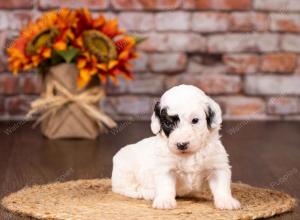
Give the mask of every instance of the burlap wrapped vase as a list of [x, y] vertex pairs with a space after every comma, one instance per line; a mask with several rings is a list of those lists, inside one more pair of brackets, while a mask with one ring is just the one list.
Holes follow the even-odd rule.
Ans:
[[31, 103], [31, 109], [28, 115], [30, 116], [35, 113], [41, 113], [36, 123], [41, 123], [41, 131], [48, 139], [67, 138], [83, 138], [94, 139], [106, 128], [111, 128], [116, 125], [114, 121], [100, 110], [98, 104], [100, 100], [104, 97], [104, 92], [99, 85], [88, 89], [80, 90], [77, 85], [77, 79], [79, 72], [75, 65], [71, 64], [61, 64], [50, 68], [44, 79], [44, 88], [41, 97]]

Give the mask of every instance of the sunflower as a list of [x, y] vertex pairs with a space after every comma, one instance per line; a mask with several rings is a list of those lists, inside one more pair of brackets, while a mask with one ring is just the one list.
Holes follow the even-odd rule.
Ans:
[[129, 60], [136, 58], [135, 47], [137, 43], [136, 39], [133, 37], [124, 35], [124, 30], [118, 29], [118, 22], [116, 19], [110, 20], [106, 20], [102, 15], [95, 19], [92, 19], [90, 14], [87, 10], [83, 10], [78, 12], [83, 21], [79, 22], [79, 26], [83, 24], [93, 29], [84, 30], [80, 28], [81, 32], [78, 37], [74, 42], [74, 46], [78, 48], [82, 51], [84, 51], [78, 58], [76, 63], [78, 68], [80, 71], [80, 75], [78, 79], [78, 85], [82, 87], [86, 86], [94, 77], [98, 77], [101, 82], [105, 83], [109, 77], [116, 84], [118, 83], [117, 76], [123, 76], [127, 79], [132, 79], [131, 67]]
[[72, 40], [75, 36], [71, 30], [76, 18], [76, 13], [67, 9], [62, 9], [58, 11], [53, 11], [46, 13], [40, 18], [34, 22], [30, 22], [26, 27], [21, 30], [19, 38], [13, 42], [13, 43], [7, 50], [9, 57], [9, 66], [13, 73], [16, 73], [21, 70], [27, 70], [36, 67], [43, 61], [50, 58], [52, 54], [52, 49], [60, 50], [64, 50], [67, 48], [67, 44], [68, 40]]
[[123, 76], [127, 79], [132, 79], [132, 75], [131, 71], [132, 67], [128, 61], [137, 57], [135, 50], [136, 41], [134, 37], [128, 36], [124, 36], [119, 39], [114, 41], [101, 33], [102, 32], [88, 31], [82, 35], [87, 39], [82, 38], [78, 39], [79, 43], [78, 45], [82, 45], [82, 48], [85, 52], [80, 55], [77, 60], [77, 66], [80, 71], [80, 76], [78, 80], [79, 87], [83, 87], [88, 84], [93, 77], [96, 76], [104, 83], [105, 83], [109, 77], [114, 83], [118, 84], [117, 76]]

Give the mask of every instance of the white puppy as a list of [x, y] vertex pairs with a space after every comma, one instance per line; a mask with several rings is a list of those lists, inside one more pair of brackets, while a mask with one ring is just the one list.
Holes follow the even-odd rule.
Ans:
[[218, 104], [206, 95], [199, 89], [193, 86], [187, 85], [181, 85], [172, 88], [164, 93], [160, 101], [156, 103], [154, 111], [151, 120], [151, 130], [156, 136], [144, 139], [137, 143], [126, 146], [119, 151], [113, 158], [112, 187], [113, 192], [134, 198], [143, 198], [147, 200], [153, 200], [153, 207], [161, 209], [170, 209], [176, 207], [175, 196], [193, 196], [197, 197], [201, 191], [201, 187], [204, 181], [208, 181], [211, 190], [214, 198], [214, 203], [217, 208], [224, 209], [235, 209], [240, 208], [240, 203], [236, 199], [232, 197], [230, 185], [231, 183], [231, 171], [227, 154], [222, 144], [219, 139], [219, 131], [222, 121], [221, 114], [221, 110]]

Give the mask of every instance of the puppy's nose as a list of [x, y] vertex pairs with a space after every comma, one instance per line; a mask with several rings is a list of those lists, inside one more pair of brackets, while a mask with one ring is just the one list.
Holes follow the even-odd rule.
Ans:
[[183, 142], [181, 143], [177, 143], [176, 145], [178, 150], [186, 150], [188, 147], [189, 142]]

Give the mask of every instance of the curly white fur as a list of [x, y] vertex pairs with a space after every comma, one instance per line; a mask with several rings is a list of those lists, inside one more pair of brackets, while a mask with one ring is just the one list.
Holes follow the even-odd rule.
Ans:
[[[185, 85], [180, 85], [168, 90], [161, 98], [159, 105], [159, 113], [164, 109], [167, 111], [167, 119], [170, 116], [177, 116], [179, 120], [172, 128], [170, 134], [166, 133], [162, 126], [164, 119], [153, 113], [151, 120], [151, 128], [155, 136], [144, 139], [135, 144], [128, 145], [121, 149], [113, 158], [112, 189], [115, 192], [129, 197], [153, 200], [153, 207], [161, 209], [170, 209], [176, 207], [175, 196], [193, 196], [197, 197], [201, 191], [204, 181], [208, 181], [211, 190], [214, 198], [214, 203], [217, 208], [224, 209], [235, 209], [240, 208], [240, 203], [232, 197], [230, 185], [231, 183], [231, 171], [227, 154], [222, 144], [219, 139], [219, 130], [222, 122], [220, 106], [207, 96], [199, 89], [193, 86]], [[187, 143], [184, 149], [177, 147], [182, 143]]]

